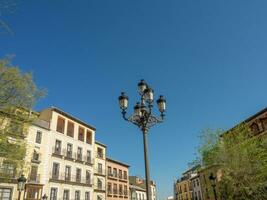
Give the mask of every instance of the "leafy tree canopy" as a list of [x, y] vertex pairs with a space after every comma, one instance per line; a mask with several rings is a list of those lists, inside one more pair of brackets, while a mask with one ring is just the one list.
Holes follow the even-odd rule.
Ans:
[[0, 158], [4, 158], [6, 161], [11, 162], [15, 164], [21, 164], [24, 158], [26, 149], [25, 148], [24, 139], [26, 135], [27, 131], [27, 127], [34, 119], [35, 115], [31, 111], [37, 100], [44, 95], [44, 91], [37, 88], [34, 82], [30, 73], [24, 73], [17, 67], [12, 65], [10, 59], [4, 58], [6, 59], [0, 59]]

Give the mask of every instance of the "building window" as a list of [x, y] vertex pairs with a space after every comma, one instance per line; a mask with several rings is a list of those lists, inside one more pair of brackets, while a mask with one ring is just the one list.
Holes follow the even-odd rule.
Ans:
[[122, 171], [123, 170], [119, 169], [119, 178], [122, 179]]
[[77, 152], [77, 160], [82, 161], [82, 148], [80, 147], [78, 147]]
[[67, 153], [66, 157], [68, 158], [72, 158], [72, 153], [73, 145], [69, 143], [67, 145]]
[[80, 191], [76, 190], [78, 191], [75, 191], [75, 200], [80, 200]]
[[59, 163], [53, 163], [52, 174], [52, 179], [56, 179], [56, 181], [59, 177], [59, 167], [60, 167]]
[[67, 135], [71, 137], [75, 136], [74, 135], [74, 123], [73, 123], [69, 121], [68, 120], [67, 131]]
[[87, 163], [92, 163], [91, 158], [91, 151], [89, 150], [87, 150], [87, 154], [86, 159]]
[[128, 194], [128, 192], [127, 185], [124, 185], [124, 195], [127, 196]]
[[87, 184], [91, 184], [91, 175], [90, 171], [86, 171], [86, 182]]
[[84, 128], [80, 127], [79, 126], [78, 136], [78, 140], [83, 141], [84, 141]]
[[41, 144], [42, 136], [42, 132], [41, 131], [37, 131], [36, 133], [36, 137], [35, 142], [39, 144]]
[[69, 190], [64, 190], [63, 195], [63, 200], [69, 200], [69, 195], [70, 197], [69, 193], [70, 194]]
[[199, 186], [199, 180], [197, 178], [197, 186]]
[[59, 132], [64, 134], [65, 123], [65, 119], [61, 117], [58, 117], [57, 124], [57, 130], [56, 128], [57, 132]]
[[92, 132], [88, 130], [87, 129], [86, 138], [86, 143], [91, 144], [92, 144]]
[[70, 181], [71, 179], [71, 166], [66, 166], [65, 169], [65, 179], [66, 181]]
[[121, 184], [119, 186], [119, 195], [123, 195], [123, 188]]
[[119, 176], [117, 174], [117, 169], [115, 168], [113, 168], [113, 173], [114, 177], [115, 177]]
[[61, 155], [61, 141], [60, 140], [56, 140], [55, 145], [54, 153], [60, 155]]
[[90, 192], [85, 192], [85, 200], [90, 200]]
[[101, 190], [102, 190], [102, 185], [103, 187], [101, 179], [98, 178], [97, 181], [97, 188]]
[[98, 173], [102, 174], [103, 173], [102, 164], [100, 163], [98, 163]]
[[12, 194], [12, 189], [10, 188], [0, 188], [0, 200], [11, 200]]
[[262, 118], [264, 119], [261, 119], [262, 126], [264, 130], [267, 130], [267, 118]]
[[124, 173], [124, 179], [127, 180], [127, 171], [122, 172]]
[[201, 198], [201, 194], [199, 190], [198, 192], [198, 196], [199, 200], [203, 199]]
[[37, 182], [37, 178], [38, 168], [37, 166], [31, 166], [30, 179], [30, 181], [35, 182]]
[[78, 168], [76, 170], [76, 182], [80, 183], [81, 181], [81, 170], [82, 169]]
[[99, 195], [97, 195], [97, 200], [102, 200], [102, 197]]
[[0, 167], [0, 177], [14, 177], [15, 175], [15, 170], [14, 165], [8, 162], [6, 162], [4, 161], [2, 165]]
[[108, 194], [112, 194], [112, 184], [110, 183], [108, 183]]
[[39, 162], [39, 153], [36, 152], [38, 151], [34, 150], [32, 158], [32, 162]]
[[113, 187], [113, 194], [117, 194], [117, 184], [114, 184]]
[[99, 158], [103, 158], [103, 149], [98, 147], [97, 150], [97, 155]]
[[257, 123], [253, 123], [250, 128], [251, 128], [251, 130], [254, 134], [258, 134], [260, 132], [259, 127]]
[[51, 188], [50, 195], [50, 200], [57, 200], [57, 188]]
[[112, 176], [112, 169], [109, 165], [108, 168], [108, 176]]

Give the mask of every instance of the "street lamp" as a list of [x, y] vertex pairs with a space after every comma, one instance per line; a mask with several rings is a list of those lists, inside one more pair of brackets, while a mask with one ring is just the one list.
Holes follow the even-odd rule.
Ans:
[[209, 177], [209, 178], [211, 182], [211, 186], [213, 187], [213, 191], [215, 200], [217, 200], [216, 185], [216, 178], [213, 174], [212, 172]]
[[24, 190], [25, 186], [25, 184], [27, 180], [23, 174], [21, 174], [21, 175], [17, 180], [18, 183], [17, 188], [19, 192], [18, 196], [18, 200], [20, 200], [21, 196], [21, 192]]
[[144, 152], [145, 168], [146, 182], [146, 186], [147, 200], [151, 200], [150, 183], [149, 166], [147, 148], [148, 148], [147, 141], [147, 135], [150, 128], [158, 123], [162, 123], [165, 115], [166, 105], [166, 101], [162, 95], [161, 95], [157, 101], [158, 108], [160, 113], [160, 117], [156, 117], [156, 116], [152, 114], [153, 103], [154, 99], [154, 92], [152, 88], [142, 79], [138, 84], [138, 90], [140, 97], [140, 102], [137, 102], [134, 108], [134, 113], [128, 117], [126, 115], [126, 111], [128, 107], [128, 102], [129, 98], [122, 92], [118, 99], [119, 99], [119, 103], [122, 114], [123, 119], [136, 125], [142, 131], [143, 135]]
[[42, 198], [42, 200], [47, 200], [48, 198], [48, 197], [45, 193]]

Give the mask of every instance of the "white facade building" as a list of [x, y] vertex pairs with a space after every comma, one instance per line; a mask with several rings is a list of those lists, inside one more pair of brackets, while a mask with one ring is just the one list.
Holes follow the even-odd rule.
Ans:
[[104, 144], [97, 142], [95, 142], [95, 148], [94, 146], [95, 155], [95, 159], [94, 166], [95, 164], [94, 171], [94, 199], [92, 200], [105, 200], [106, 198], [106, 147]]
[[203, 199], [202, 196], [201, 184], [199, 176], [196, 172], [195, 174], [191, 174], [191, 178], [190, 179], [192, 187], [192, 200], [201, 200]]
[[[24, 191], [22, 192], [21, 199], [41, 200], [41, 197], [46, 194], [49, 200], [93, 200], [93, 177], [94, 173], [93, 162], [94, 154], [95, 132], [95, 128], [74, 117], [63, 111], [56, 108], [49, 108], [40, 112], [35, 124], [29, 127], [28, 134], [26, 138], [27, 150], [25, 161], [26, 161], [26, 167], [20, 171], [26, 176], [27, 180]], [[0, 183], [0, 199], [9, 200], [16, 200], [18, 197], [16, 176], [7, 183]], [[13, 167], [2, 163], [0, 172], [5, 172]]]

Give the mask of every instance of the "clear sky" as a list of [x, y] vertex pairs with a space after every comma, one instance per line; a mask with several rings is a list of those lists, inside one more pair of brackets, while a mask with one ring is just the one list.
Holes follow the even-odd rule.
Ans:
[[154, 88], [156, 97], [161, 94], [166, 95], [167, 105], [166, 122], [151, 129], [149, 136], [149, 153], [151, 168], [151, 176], [157, 183], [159, 199], [172, 195], [172, 184], [174, 179], [187, 169], [187, 163], [192, 160], [199, 141], [198, 135], [203, 128], [229, 128], [267, 106], [267, 0], [194, 0], [145, 0], [105, 0], [56, 1], [52, 0], [18, 0], [18, 10], [12, 15], [4, 14], [2, 18], [9, 24], [13, 31], [14, 35], [0, 34], [0, 57], [10, 54], [16, 55], [13, 61], [25, 71], [32, 71], [36, 82], [41, 87], [47, 88], [49, 94], [37, 104], [36, 109], [39, 110], [49, 106], [56, 106], [91, 124], [97, 128], [96, 138], [108, 146], [108, 155], [131, 165], [130, 174], [144, 176], [142, 137], [138, 129], [122, 120], [117, 100], [121, 90], [125, 90], [130, 98], [130, 112], [137, 99], [137, 83], [142, 77]]

